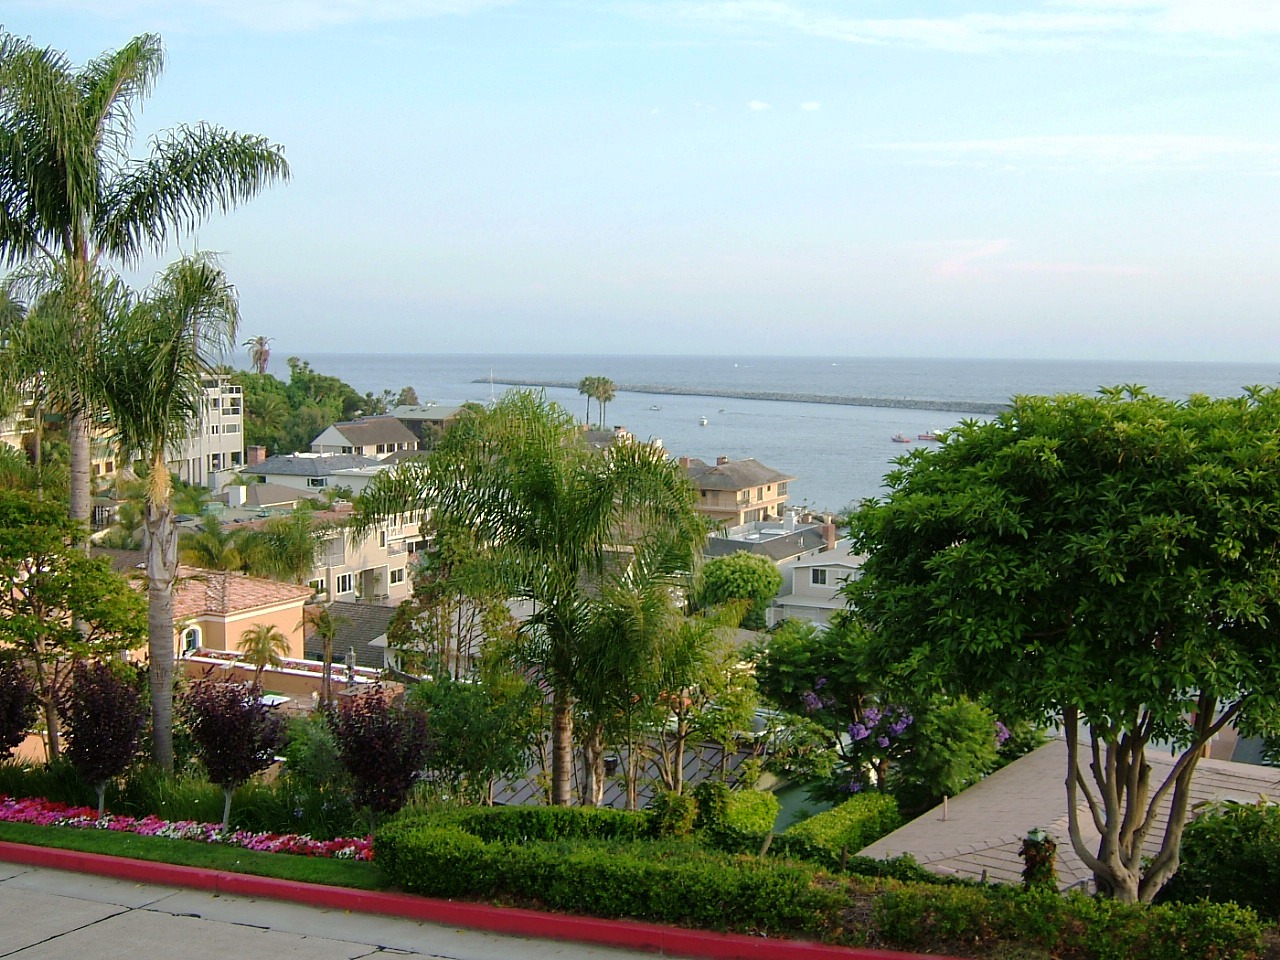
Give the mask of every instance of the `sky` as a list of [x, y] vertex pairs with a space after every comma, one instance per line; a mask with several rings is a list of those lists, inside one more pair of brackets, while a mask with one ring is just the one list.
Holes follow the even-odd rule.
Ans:
[[134, 156], [144, 155], [153, 132], [203, 120], [283, 144], [292, 178], [164, 251], [216, 250], [241, 295], [242, 333], [273, 337], [276, 352], [802, 355], [1265, 361], [1280, 357], [1280, 6], [1266, 0], [288, 0], [5, 0], [0, 25], [81, 63], [146, 31], [163, 36], [167, 70], [139, 114]]

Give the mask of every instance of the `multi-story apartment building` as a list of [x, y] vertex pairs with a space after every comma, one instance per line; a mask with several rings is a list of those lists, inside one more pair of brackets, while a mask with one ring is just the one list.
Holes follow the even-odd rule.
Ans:
[[231, 383], [228, 375], [209, 375], [203, 379], [204, 394], [199, 426], [184, 440], [174, 446], [170, 458], [171, 468], [186, 482], [219, 490], [225, 478], [244, 465], [243, 400], [241, 386]]

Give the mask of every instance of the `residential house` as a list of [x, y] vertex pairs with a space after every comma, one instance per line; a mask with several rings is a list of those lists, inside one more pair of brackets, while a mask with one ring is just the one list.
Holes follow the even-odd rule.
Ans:
[[[350, 664], [359, 667], [383, 670], [392, 667], [388, 655], [387, 634], [390, 623], [395, 613], [395, 607], [363, 603], [336, 601], [327, 606], [334, 623], [333, 661], [340, 666]], [[323, 642], [313, 635], [306, 637], [305, 645], [307, 660], [323, 661]]]
[[809, 519], [799, 519], [794, 512], [789, 512], [781, 520], [757, 521], [722, 528], [712, 533], [704, 544], [703, 553], [708, 559], [744, 551], [764, 556], [780, 565], [834, 549], [838, 543], [835, 524], [831, 517], [825, 516]]
[[259, 477], [269, 483], [294, 489], [315, 497], [328, 488], [350, 488], [353, 494], [358, 494], [376, 474], [390, 466], [380, 464], [376, 457], [350, 453], [312, 453], [277, 454], [242, 470], [241, 475], [247, 477]]
[[783, 582], [773, 606], [767, 611], [767, 620], [770, 627], [785, 619], [801, 619], [824, 625], [828, 623], [834, 613], [845, 608], [846, 604], [840, 593], [842, 587], [857, 576], [865, 555], [855, 555], [847, 544], [841, 544], [830, 550], [789, 561], [780, 565]]
[[428, 403], [413, 405], [398, 405], [392, 409], [390, 415], [394, 417], [413, 433], [420, 443], [429, 444], [432, 439], [443, 434], [449, 425], [459, 417], [463, 409], [459, 406], [447, 406]]
[[788, 496], [788, 484], [795, 478], [766, 466], [753, 459], [733, 461], [725, 456], [719, 456], [714, 466], [696, 458], [680, 457], [678, 461], [698, 490], [697, 509], [722, 525], [733, 526], [782, 517]]
[[418, 437], [395, 416], [383, 415], [359, 418], [353, 421], [335, 423], [322, 432], [311, 444], [311, 452], [316, 453], [355, 454], [378, 458], [395, 451], [418, 448]]
[[175, 649], [178, 656], [194, 654], [197, 650], [236, 651], [242, 633], [260, 624], [274, 626], [289, 640], [289, 657], [303, 657], [302, 613], [304, 604], [312, 595], [311, 588], [235, 573], [180, 566], [174, 589]]

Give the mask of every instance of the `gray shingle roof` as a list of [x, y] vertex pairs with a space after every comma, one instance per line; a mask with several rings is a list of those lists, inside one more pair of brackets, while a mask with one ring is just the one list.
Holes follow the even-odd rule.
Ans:
[[779, 563], [819, 548], [827, 542], [820, 529], [811, 527], [788, 534], [759, 541], [747, 541], [715, 536], [708, 537], [703, 549], [704, 556], [709, 557], [727, 556], [740, 551], [761, 555]]
[[[396, 608], [373, 603], [336, 601], [329, 605], [329, 610], [336, 623], [333, 657], [335, 663], [342, 664], [349, 651], [354, 647], [357, 666], [383, 669], [383, 647], [370, 646], [372, 642], [385, 635]], [[321, 660], [323, 655], [321, 642], [312, 635], [304, 639], [304, 648], [308, 659]]]
[[795, 478], [762, 464], [754, 458], [728, 462], [723, 464], [708, 464], [701, 460], [691, 458], [686, 469], [691, 479], [699, 489], [734, 491], [795, 480]]
[[395, 416], [386, 415], [362, 418], [353, 421], [336, 423], [331, 426], [348, 440], [351, 446], [361, 447], [374, 446], [381, 444], [405, 444], [416, 445], [417, 437]]
[[242, 473], [265, 476], [293, 476], [316, 477], [327, 476], [338, 470], [372, 466], [379, 463], [378, 458], [352, 454], [313, 455], [279, 454], [268, 458], [259, 464], [243, 468]]

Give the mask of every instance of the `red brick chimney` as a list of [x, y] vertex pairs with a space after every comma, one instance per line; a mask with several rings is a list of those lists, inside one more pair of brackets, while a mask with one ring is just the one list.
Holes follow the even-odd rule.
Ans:
[[259, 445], [249, 445], [245, 449], [246, 466], [252, 466], [260, 464], [266, 460], [266, 450], [265, 446]]
[[687, 456], [680, 456], [677, 461], [679, 465], [683, 468], [687, 468], [691, 466], [691, 459]]
[[836, 545], [836, 524], [829, 522], [822, 525], [822, 531], [826, 544], [823, 552], [833, 550]]
[[730, 458], [727, 456], [717, 456], [716, 461], [716, 465], [719, 466], [728, 464], [730, 462]]

